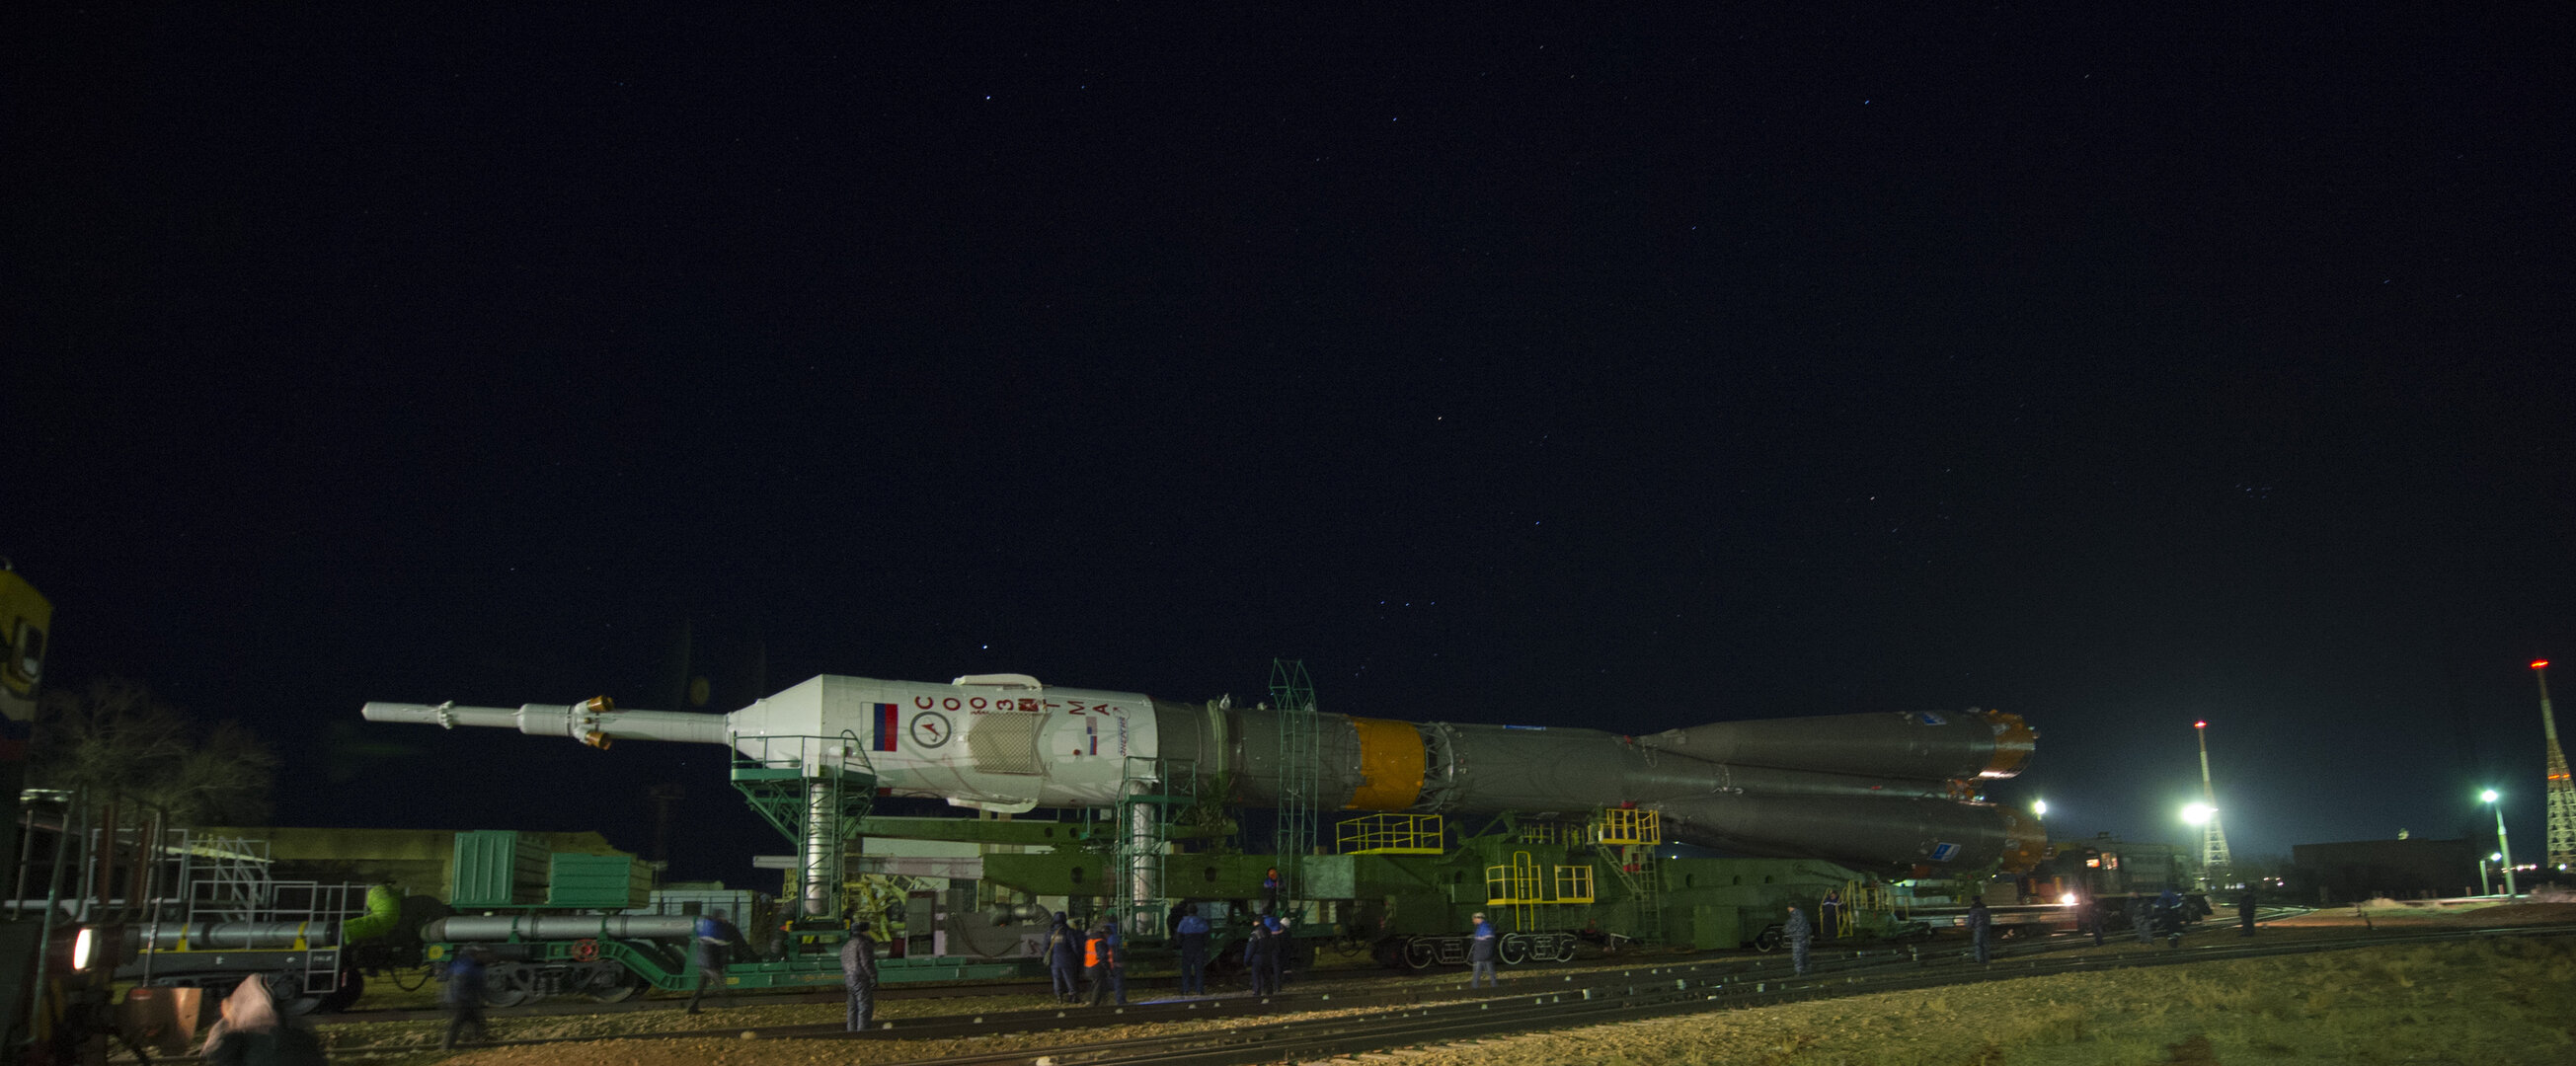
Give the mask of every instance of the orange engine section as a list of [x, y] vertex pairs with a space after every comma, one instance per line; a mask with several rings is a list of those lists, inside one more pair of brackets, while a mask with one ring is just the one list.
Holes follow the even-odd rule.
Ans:
[[1993, 759], [1979, 776], [1991, 779], [2014, 777], [2024, 768], [2035, 748], [2036, 732], [2018, 715], [1988, 709], [1981, 714], [1995, 731]]
[[1426, 764], [1424, 747], [1416, 727], [1413, 723], [1352, 717], [1348, 719], [1358, 735], [1360, 783], [1354, 790], [1348, 809], [1369, 810], [1402, 810], [1412, 806], [1420, 796]]
[[2007, 873], [2019, 873], [2028, 871], [2050, 855], [2045, 827], [2035, 818], [2023, 816], [2017, 813], [2010, 817], [2006, 843], [2002, 853], [2001, 870]]

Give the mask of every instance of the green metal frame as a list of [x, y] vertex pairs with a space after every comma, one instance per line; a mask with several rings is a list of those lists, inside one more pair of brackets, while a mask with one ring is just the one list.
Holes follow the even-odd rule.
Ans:
[[1173, 814], [1196, 807], [1200, 801], [1195, 763], [1183, 760], [1129, 760], [1148, 764], [1129, 768], [1129, 781], [1142, 791], [1126, 791], [1117, 808], [1116, 838], [1113, 849], [1114, 867], [1122, 877], [1121, 891], [1111, 894], [1114, 916], [1130, 937], [1159, 938], [1167, 927], [1166, 918], [1173, 894], [1169, 878], [1172, 841], [1192, 834], [1173, 825]]
[[1302, 660], [1273, 660], [1271, 689], [1280, 727], [1281, 782], [1274, 850], [1279, 858], [1278, 906], [1285, 913], [1295, 900], [1299, 860], [1313, 852], [1318, 835], [1320, 796], [1320, 728], [1311, 680]]
[[[834, 737], [808, 736], [733, 737], [730, 780], [756, 812], [786, 836], [799, 860], [798, 884], [810, 884], [818, 872], [812, 865], [818, 858], [807, 845], [814, 811], [831, 811], [838, 845], [829, 858], [837, 868], [820, 872], [832, 889], [833, 914], [842, 914], [848, 876], [848, 844], [871, 811], [877, 779], [862, 742], [852, 730]], [[756, 744], [761, 751], [756, 755], [743, 752], [744, 744]]]

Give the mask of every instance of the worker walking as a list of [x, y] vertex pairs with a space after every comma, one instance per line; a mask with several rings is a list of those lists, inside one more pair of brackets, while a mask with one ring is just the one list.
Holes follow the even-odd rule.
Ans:
[[1794, 975], [1806, 976], [1810, 969], [1810, 950], [1813, 937], [1813, 928], [1800, 908], [1793, 905], [1788, 907], [1788, 916], [1783, 927], [1783, 936], [1790, 948]]
[[2096, 946], [2102, 946], [2104, 942], [2104, 918], [2097, 898], [2086, 894], [2079, 904], [2079, 920], [2083, 923], [2084, 931], [2089, 932]]
[[1274, 938], [1270, 935], [1268, 923], [1257, 917], [1252, 921], [1244, 946], [1244, 959], [1253, 995], [1278, 992], [1277, 988], [1269, 984], [1271, 969], [1269, 958]]
[[2127, 903], [2126, 914], [2139, 943], [2149, 945], [2153, 943], [2154, 927], [2147, 901], [2136, 891], [2132, 889]]
[[1820, 903], [1818, 935], [1820, 939], [1835, 940], [1839, 938], [1839, 924], [1841, 908], [1841, 899], [1838, 889], [1829, 888]]
[[2244, 890], [2238, 902], [2238, 914], [2241, 937], [2252, 937], [2255, 932], [2255, 920], [2257, 901], [2255, 888], [2249, 884]]
[[1078, 1000], [1077, 965], [1079, 942], [1068, 924], [1065, 912], [1055, 912], [1045, 943], [1045, 957], [1049, 968], [1054, 994], [1059, 1003], [1070, 1004]]
[[459, 948], [446, 967], [446, 986], [443, 992], [443, 999], [450, 1012], [450, 1020], [441, 1045], [443, 1049], [454, 1049], [470, 1029], [473, 1042], [488, 1041], [489, 1035], [483, 1013], [486, 991], [486, 971], [479, 947], [469, 945]]
[[1494, 928], [1482, 912], [1472, 915], [1475, 926], [1470, 946], [1471, 975], [1471, 987], [1499, 987], [1495, 969], [1499, 939]]
[[848, 1002], [846, 1024], [847, 1031], [854, 1032], [864, 1031], [871, 1025], [873, 1013], [873, 996], [878, 980], [877, 960], [875, 955], [876, 943], [870, 932], [872, 925], [869, 921], [859, 921], [853, 927], [841, 949], [840, 956]]
[[1971, 902], [1966, 918], [1975, 959], [1980, 964], [1986, 964], [1991, 962], [1991, 941], [1992, 919], [1991, 914], [1982, 898]]
[[726, 973], [730, 948], [741, 936], [731, 924], [728, 912], [720, 910], [699, 915], [694, 927], [693, 956], [696, 972], [696, 982], [686, 1008], [688, 1014], [700, 1013], [700, 1002], [711, 983], [715, 986], [719, 996], [728, 1007], [732, 1004]]
[[2184, 918], [2184, 904], [2178, 893], [2168, 888], [2160, 896], [2156, 904], [2157, 923], [2168, 940], [2168, 947], [2179, 948]]
[[1174, 929], [1179, 955], [1180, 995], [1205, 995], [1204, 976], [1210, 927], [1206, 920], [1199, 916], [1197, 904], [1192, 903], [1183, 905], [1180, 918]]

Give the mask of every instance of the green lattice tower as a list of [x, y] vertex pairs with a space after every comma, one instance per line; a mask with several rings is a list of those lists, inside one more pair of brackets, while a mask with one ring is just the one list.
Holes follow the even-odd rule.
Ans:
[[2545, 741], [2546, 831], [2546, 867], [2564, 871], [2576, 865], [2576, 778], [2571, 778], [2570, 769], [2560, 744], [2546, 681], [2546, 659], [2532, 663], [2538, 682]]
[[1319, 816], [1320, 732], [1311, 680], [1301, 660], [1274, 660], [1270, 687], [1280, 726], [1280, 794], [1273, 848], [1278, 856], [1280, 909], [1285, 912], [1294, 896], [1300, 860], [1312, 851], [1317, 837]]
[[859, 823], [872, 809], [876, 780], [863, 743], [849, 730], [836, 737], [800, 736], [734, 737], [730, 779], [750, 805], [789, 840], [798, 859], [798, 881], [812, 899], [813, 885], [822, 884], [825, 912], [810, 917], [839, 917], [843, 911], [843, 885], [847, 882], [848, 845]]

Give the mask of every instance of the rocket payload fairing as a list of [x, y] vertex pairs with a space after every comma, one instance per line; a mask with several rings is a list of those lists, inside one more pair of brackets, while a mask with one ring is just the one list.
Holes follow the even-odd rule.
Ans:
[[[1669, 838], [1750, 855], [1823, 858], [1857, 865], [2027, 868], [2043, 855], [2046, 835], [2034, 817], [1974, 800], [1977, 780], [2015, 776], [2031, 754], [2036, 735], [2017, 715], [1971, 709], [1963, 712], [1891, 712], [1706, 724], [1633, 738], [1595, 730], [1401, 721], [1318, 712], [1320, 803], [1347, 810], [1437, 813], [1574, 812], [1627, 805], [1659, 812]], [[369, 721], [500, 727], [589, 741], [640, 739], [721, 744], [756, 757], [798, 737], [830, 741], [837, 758], [864, 763], [882, 791], [992, 811], [1111, 806], [1141, 783], [1184, 771], [1231, 783], [1233, 802], [1261, 806], [1279, 801], [1284, 767], [1276, 746], [1279, 710], [1175, 703], [1133, 693], [1046, 687], [1024, 674], [964, 676], [946, 684], [821, 675], [730, 714], [616, 710], [604, 701], [511, 709], [371, 702], [362, 711]]]

